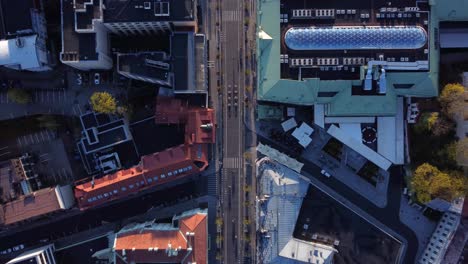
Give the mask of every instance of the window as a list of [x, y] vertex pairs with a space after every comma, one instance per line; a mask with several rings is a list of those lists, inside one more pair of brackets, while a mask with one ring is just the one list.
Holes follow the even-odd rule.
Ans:
[[140, 184], [143, 185], [145, 184], [144, 181], [140, 181]]
[[149, 178], [147, 179], [148, 183], [152, 183], [152, 178]]
[[134, 185], [132, 183], [130, 186], [129, 184], [129, 189], [135, 188], [134, 187]]
[[108, 193], [104, 193], [104, 197], [108, 198], [107, 197], [109, 196]]
[[115, 193], [113, 194], [117, 194], [118, 192], [118, 190], [116, 189], [112, 191]]
[[122, 191], [126, 191], [126, 187], [122, 187], [121, 189]]
[[[169, 172], [168, 174], [168, 178], [170, 176], [172, 176], [172, 172]], [[160, 176], [163, 178], [165, 177]]]

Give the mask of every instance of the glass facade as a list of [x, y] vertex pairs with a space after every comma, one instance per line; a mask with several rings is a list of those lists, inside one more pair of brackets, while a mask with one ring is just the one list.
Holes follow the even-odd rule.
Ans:
[[424, 29], [420, 27], [415, 26], [411, 27], [347, 27], [313, 28], [291, 28], [286, 32], [284, 40], [287, 47], [292, 50], [354, 50], [377, 49], [418, 49], [423, 47], [427, 41], [427, 35]]

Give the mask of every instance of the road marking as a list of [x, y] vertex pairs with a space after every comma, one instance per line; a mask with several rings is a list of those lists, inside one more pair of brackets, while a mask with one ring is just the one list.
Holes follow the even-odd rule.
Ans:
[[41, 142], [37, 134], [38, 133], [33, 134], [35, 135], [38, 143]]
[[10, 152], [7, 152], [0, 154], [0, 156], [6, 155], [12, 153]]
[[4, 146], [6, 147], [0, 148], [0, 150], [2, 150], [9, 148], [7, 147], [9, 146]]

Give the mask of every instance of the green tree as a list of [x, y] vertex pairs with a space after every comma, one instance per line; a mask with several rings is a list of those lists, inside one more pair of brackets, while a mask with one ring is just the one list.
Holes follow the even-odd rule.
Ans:
[[117, 109], [116, 99], [115, 101], [115, 99], [110, 93], [106, 92], [97, 92], [93, 93], [90, 99], [91, 103], [91, 105], [94, 111], [100, 113], [108, 113], [106, 114], [115, 113]]
[[14, 102], [18, 103], [19, 104], [26, 104], [30, 102], [31, 102], [31, 97], [29, 93], [22, 89], [14, 88], [10, 88], [7, 92], [8, 97]]
[[465, 105], [464, 98], [464, 94], [465, 88], [460, 84], [452, 84], [454, 83], [445, 85], [439, 97], [440, 102], [443, 110], [448, 116], [452, 116], [457, 113], [462, 113]]
[[411, 182], [411, 186], [416, 196], [417, 202], [426, 203], [435, 198], [439, 198], [450, 201], [465, 194], [466, 192], [466, 178], [455, 172], [448, 173], [440, 171], [438, 168], [427, 163], [424, 163], [417, 168], [414, 173]]

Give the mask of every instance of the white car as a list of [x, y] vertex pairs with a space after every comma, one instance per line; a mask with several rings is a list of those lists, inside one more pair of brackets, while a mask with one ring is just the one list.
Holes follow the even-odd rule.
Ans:
[[95, 73], [94, 76], [94, 83], [97, 85], [101, 84], [100, 83], [100, 74], [99, 73]]
[[329, 178], [330, 177], [331, 177], [330, 173], [329, 173], [326, 171], [322, 169], [321, 172], [321, 174]]
[[77, 75], [77, 83], [80, 87], [82, 84], [82, 76], [79, 72]]

